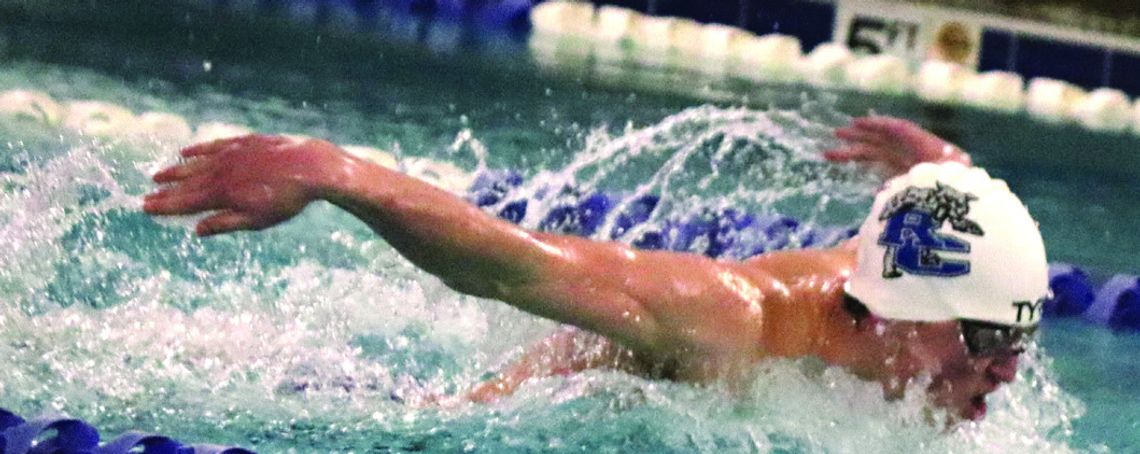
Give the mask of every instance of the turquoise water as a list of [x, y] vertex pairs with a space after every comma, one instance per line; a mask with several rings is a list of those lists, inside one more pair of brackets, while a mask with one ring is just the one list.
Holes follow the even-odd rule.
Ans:
[[[501, 403], [444, 409], [411, 405], [392, 397], [453, 392], [477, 381], [556, 327], [492, 301], [461, 296], [411, 266], [358, 222], [326, 205], [313, 206], [300, 218], [276, 230], [201, 241], [192, 236], [188, 219], [156, 222], [138, 212], [138, 197], [150, 189], [145, 176], [173, 158], [177, 145], [146, 140], [131, 142], [93, 138], [30, 122], [0, 119], [0, 230], [0, 371], [0, 405], [28, 415], [54, 410], [89, 419], [109, 435], [130, 429], [156, 430], [189, 441], [230, 443], [270, 452], [468, 451], [485, 452], [865, 452], [870, 445], [878, 452], [1130, 452], [1140, 446], [1140, 414], [1133, 404], [1138, 337], [1100, 330], [1078, 322], [1050, 323], [1022, 368], [1022, 379], [992, 396], [987, 420], [947, 431], [924, 424], [920, 391], [899, 402], [883, 402], [876, 387], [810, 362], [767, 362], [749, 395], [734, 398], [721, 391], [598, 371], [535, 381]], [[757, 87], [748, 100], [709, 105], [691, 95], [621, 90], [587, 72], [571, 77], [537, 75], [525, 60], [505, 57], [497, 62], [382, 47], [362, 70], [329, 71], [327, 59], [265, 58], [250, 50], [223, 55], [152, 49], [144, 39], [124, 48], [114, 32], [91, 38], [102, 58], [36, 46], [66, 32], [48, 28], [6, 43], [0, 89], [40, 89], [59, 99], [96, 99], [183, 115], [193, 124], [221, 119], [268, 132], [300, 133], [391, 150], [403, 157], [428, 157], [470, 170], [481, 167], [522, 169], [533, 182], [573, 181], [583, 188], [664, 193], [668, 212], [681, 213], [695, 205], [745, 207], [754, 212], [777, 211], [825, 224], [852, 225], [861, 218], [875, 184], [856, 169], [823, 164], [815, 153], [830, 143], [829, 128], [869, 109], [918, 119], [952, 136], [1020, 193], [1041, 224], [1052, 259], [1085, 264], [1100, 274], [1138, 269], [1128, 252], [1140, 246], [1131, 222], [1140, 215], [1130, 196], [1137, 188], [1126, 167], [1082, 163], [1084, 172], [1068, 172], [1076, 165], [1044, 157], [1081, 150], [1112, 156], [1137, 144], [1130, 137], [1109, 137], [966, 110], [935, 111], [908, 100], [823, 95], [799, 88]], [[140, 67], [118, 64], [124, 55], [148, 62]]]

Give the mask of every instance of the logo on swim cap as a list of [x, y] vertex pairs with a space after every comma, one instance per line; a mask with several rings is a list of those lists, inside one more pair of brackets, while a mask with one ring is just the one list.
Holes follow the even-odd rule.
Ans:
[[848, 295], [864, 303], [872, 313], [883, 318], [916, 321], [970, 320], [1008, 326], [1030, 327], [1037, 324], [1042, 310], [1035, 303], [1048, 294], [1048, 271], [1043, 242], [1036, 224], [1025, 207], [1002, 180], [993, 178], [983, 169], [966, 167], [957, 163], [922, 163], [887, 182], [876, 196], [869, 214], [860, 227], [855, 267], [844, 286]]
[[886, 221], [887, 225], [878, 239], [878, 244], [886, 247], [883, 263], [882, 277], [889, 279], [901, 277], [905, 273], [924, 276], [951, 277], [970, 274], [970, 261], [944, 258], [934, 252], [969, 253], [971, 248], [969, 242], [956, 237], [938, 232], [948, 220], [955, 231], [984, 237], [984, 232], [977, 223], [965, 218], [969, 211], [969, 202], [978, 200], [973, 194], [958, 191], [937, 181], [934, 189], [911, 186], [893, 196], [887, 203], [879, 217], [879, 221]]

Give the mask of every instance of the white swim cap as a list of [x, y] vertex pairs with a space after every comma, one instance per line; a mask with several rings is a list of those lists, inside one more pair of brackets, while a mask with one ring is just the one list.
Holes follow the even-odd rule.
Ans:
[[1002, 180], [993, 179], [981, 168], [970, 168], [954, 162], [940, 164], [924, 163], [889, 181], [875, 199], [871, 214], [860, 228], [856, 270], [845, 285], [846, 292], [867, 306], [872, 313], [885, 318], [918, 321], [973, 320], [1027, 328], [1040, 322], [1043, 300], [1049, 295], [1047, 262], [1040, 232], [1025, 207]]

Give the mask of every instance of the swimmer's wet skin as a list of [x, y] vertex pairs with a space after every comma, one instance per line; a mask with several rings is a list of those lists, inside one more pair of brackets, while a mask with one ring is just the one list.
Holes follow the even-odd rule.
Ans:
[[1040, 235], [1024, 207], [1000, 180], [992, 180], [982, 169], [970, 168], [966, 153], [909, 122], [886, 117], [861, 118], [836, 132], [847, 146], [826, 152], [828, 160], [869, 162], [894, 177], [879, 194], [858, 238], [834, 249], [772, 252], [743, 262], [720, 262], [695, 254], [635, 250], [623, 244], [525, 230], [487, 214], [463, 200], [413, 178], [357, 158], [326, 142], [254, 135], [192, 146], [181, 151], [186, 161], [155, 174], [154, 182], [168, 185], [145, 197], [144, 210], [152, 215], [179, 215], [213, 211], [195, 230], [202, 236], [269, 228], [296, 216], [311, 202], [325, 199], [362, 220], [408, 259], [459, 292], [499, 300], [523, 310], [605, 336], [594, 337], [597, 348], [582, 348], [574, 331], [560, 331], [494, 379], [470, 389], [467, 399], [486, 402], [511, 391], [530, 377], [606, 367], [688, 382], [748, 383], [756, 362], [768, 357], [816, 357], [881, 385], [887, 398], [898, 398], [917, 377], [930, 377], [929, 399], [958, 418], [979, 419], [986, 413], [985, 396], [1015, 377], [1021, 344], [1040, 319], [1040, 302], [1046, 293], [1046, 263]]

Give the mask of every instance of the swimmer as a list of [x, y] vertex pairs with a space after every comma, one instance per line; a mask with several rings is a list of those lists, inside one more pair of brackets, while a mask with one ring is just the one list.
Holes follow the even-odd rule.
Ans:
[[415, 265], [435, 275], [455, 291], [499, 301], [568, 325], [523, 355], [520, 361], [464, 394], [470, 401], [490, 401], [513, 391], [528, 378], [606, 367], [657, 378], [699, 383], [750, 384], [758, 361], [773, 357], [814, 357], [881, 385], [885, 398], [899, 399], [908, 385], [926, 376], [928, 400], [957, 419], [980, 420], [986, 413], [985, 396], [1014, 379], [1019, 355], [1041, 316], [1040, 304], [1048, 291], [1044, 250], [1038, 229], [1021, 203], [1003, 183], [972, 167], [967, 153], [909, 122], [888, 117], [867, 117], [835, 131], [845, 146], [824, 153], [828, 160], [861, 162], [877, 167], [891, 178], [878, 195], [857, 237], [834, 249], [771, 252], [745, 261], [717, 261], [697, 254], [636, 250], [624, 244], [526, 230], [492, 216], [460, 198], [408, 176], [358, 158], [325, 141], [254, 135], [190, 146], [180, 152], [186, 160], [153, 176], [162, 187], [145, 197], [144, 210], [151, 215], [183, 215], [213, 211], [195, 227], [200, 236], [265, 229], [293, 218], [313, 201], [326, 200], [359, 218]]

